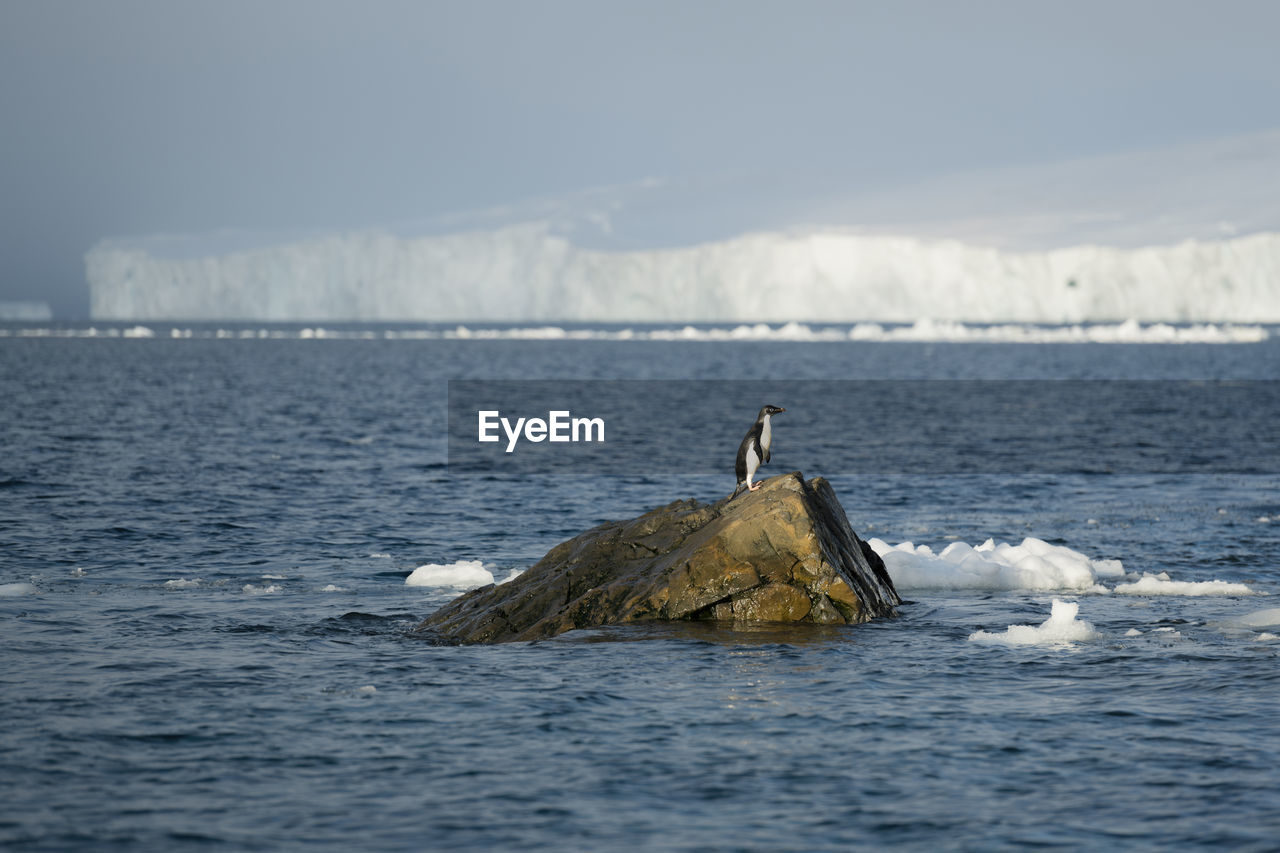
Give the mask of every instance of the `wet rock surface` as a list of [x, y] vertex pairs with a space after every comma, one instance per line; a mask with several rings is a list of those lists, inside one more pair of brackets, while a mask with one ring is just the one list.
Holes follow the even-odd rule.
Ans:
[[633, 519], [606, 523], [554, 547], [536, 564], [513, 581], [472, 590], [442, 608], [419, 625], [419, 631], [440, 642], [494, 643], [551, 637], [572, 629], [653, 620], [722, 620], [728, 622], [796, 622], [829, 625], [854, 624], [893, 614], [901, 602], [879, 557], [854, 533], [831, 486], [820, 476], [807, 481], [797, 472], [768, 479], [758, 491], [710, 504], [682, 499]]

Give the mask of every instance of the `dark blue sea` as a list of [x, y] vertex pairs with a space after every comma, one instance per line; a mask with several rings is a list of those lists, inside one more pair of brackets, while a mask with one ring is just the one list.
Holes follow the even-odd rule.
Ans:
[[[316, 338], [285, 327], [277, 337], [0, 335], [0, 843], [7, 850], [695, 850], [1280, 849], [1280, 489], [1274, 380], [1280, 379], [1280, 335], [1255, 343], [1116, 344], [462, 339], [354, 334]], [[412, 628], [462, 589], [405, 584], [415, 568], [479, 561], [499, 582], [582, 530], [688, 496], [713, 501], [731, 492], [736, 442], [764, 402], [782, 405], [769, 474], [827, 475], [861, 536], [931, 548], [1038, 540], [1097, 563], [1096, 589], [1017, 580], [905, 587], [900, 616], [854, 627], [682, 624], [607, 628], [494, 647], [434, 646]], [[674, 438], [655, 456], [610, 443], [628, 462], [536, 470], [502, 462], [450, 465], [449, 380], [531, 380], [606, 380], [651, 431], [669, 422], [696, 433], [661, 397], [666, 380], [717, 382], [742, 408], [705, 427], [729, 435], [722, 457]], [[1016, 640], [1009, 627], [1046, 624], [1055, 600], [1076, 605], [1088, 636]], [[1064, 439], [1018, 441], [1017, 417], [1034, 408]], [[859, 450], [900, 433], [912, 437], [877, 455]], [[1137, 396], [1131, 423], [1106, 416]], [[795, 381], [804, 402], [776, 399]], [[1099, 416], [1081, 400], [1111, 400]]]

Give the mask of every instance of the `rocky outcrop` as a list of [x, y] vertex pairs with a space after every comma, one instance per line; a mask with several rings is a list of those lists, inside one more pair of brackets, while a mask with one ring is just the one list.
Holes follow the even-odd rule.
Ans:
[[820, 477], [807, 481], [797, 472], [768, 479], [758, 491], [708, 505], [692, 500], [677, 501], [631, 520], [606, 523], [554, 547], [542, 560], [511, 582], [474, 589], [442, 608], [418, 626], [427, 636], [443, 642], [492, 643], [550, 637], [572, 629], [649, 620], [714, 620], [854, 624], [893, 614], [900, 600], [880, 558], [854, 533], [829, 483]]

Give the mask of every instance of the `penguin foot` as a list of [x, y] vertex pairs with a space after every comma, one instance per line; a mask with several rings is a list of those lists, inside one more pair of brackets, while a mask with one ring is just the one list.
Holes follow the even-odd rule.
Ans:
[[748, 486], [748, 490], [752, 492], [756, 491], [762, 486], [762, 482], [755, 482]]

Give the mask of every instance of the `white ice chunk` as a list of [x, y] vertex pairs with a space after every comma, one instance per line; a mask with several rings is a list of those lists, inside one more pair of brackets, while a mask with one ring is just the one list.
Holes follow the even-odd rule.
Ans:
[[406, 578], [405, 584], [411, 586], [436, 587], [448, 587], [460, 589], [470, 589], [494, 583], [494, 575], [478, 560], [464, 560], [448, 564], [426, 564], [418, 567]]
[[1090, 560], [1090, 566], [1099, 577], [1124, 577], [1125, 573], [1121, 560]]
[[1038, 626], [1020, 625], [1009, 626], [1004, 632], [992, 633], [980, 630], [970, 635], [968, 639], [975, 642], [1013, 646], [1036, 645], [1061, 645], [1090, 640], [1098, 636], [1090, 623], [1077, 618], [1079, 604], [1053, 599], [1050, 618]]
[[927, 546], [905, 542], [893, 547], [875, 537], [868, 542], [883, 559], [895, 586], [902, 590], [941, 589], [1021, 590], [1069, 590], [1081, 592], [1106, 592], [1097, 582], [1100, 577], [1123, 576], [1123, 568], [1119, 560], [1093, 560], [1065, 546], [1054, 545], [1030, 536], [1020, 544], [996, 543], [990, 539], [976, 547], [963, 542], [952, 542], [938, 555]]
[[19, 583], [0, 584], [0, 595], [5, 597], [12, 596], [32, 595], [37, 594], [37, 590], [35, 586], [29, 583]]
[[1256, 611], [1245, 616], [1238, 620], [1238, 624], [1246, 627], [1259, 628], [1276, 626], [1280, 626], [1280, 608], [1271, 608], [1263, 610]]
[[[462, 325], [452, 329], [389, 329], [376, 332], [369, 330], [285, 329], [253, 331], [170, 329], [170, 337], [229, 339], [254, 338], [324, 340], [555, 340], [727, 342], [748, 341], [828, 342], [847, 341], [898, 342], [1077, 343], [1250, 343], [1268, 340], [1270, 333], [1263, 326], [1199, 325], [1174, 327], [1158, 324], [1146, 326], [1132, 323], [1061, 326], [1037, 325], [968, 325], [958, 322], [919, 321], [911, 325], [889, 326], [866, 324], [812, 327], [794, 322], [775, 327], [762, 324], [731, 327], [689, 326], [651, 329], [569, 328], [554, 326], [489, 328], [472, 330]], [[0, 328], [0, 337], [86, 338], [130, 336], [129, 330], [87, 328]], [[373, 442], [372, 436], [342, 438], [356, 447]], [[1085, 523], [1099, 523], [1094, 518]]]
[[1145, 574], [1137, 581], [1117, 584], [1114, 589], [1117, 594], [1158, 596], [1234, 596], [1253, 595], [1254, 591], [1245, 584], [1216, 580], [1196, 582], [1171, 580], [1166, 573], [1154, 574]]

